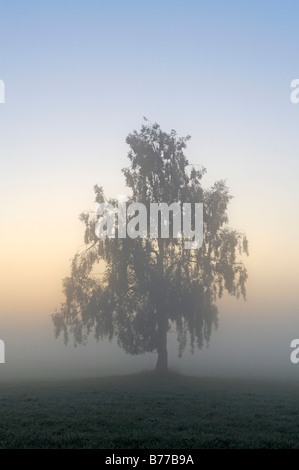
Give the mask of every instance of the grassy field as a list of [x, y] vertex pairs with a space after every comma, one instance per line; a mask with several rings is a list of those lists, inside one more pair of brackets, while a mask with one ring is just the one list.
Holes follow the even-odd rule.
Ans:
[[272, 381], [202, 378], [189, 377], [172, 374], [162, 380], [150, 372], [137, 375], [62, 382], [10, 384], [1, 384], [0, 401], [0, 448], [59, 448], [138, 449], [283, 448], [299, 448], [299, 420], [298, 397], [299, 385], [292, 383], [281, 383]]

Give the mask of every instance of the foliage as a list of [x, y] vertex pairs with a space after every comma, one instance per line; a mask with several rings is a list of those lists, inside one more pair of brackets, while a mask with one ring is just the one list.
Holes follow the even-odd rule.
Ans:
[[[234, 297], [246, 296], [245, 288], [247, 273], [241, 258], [242, 253], [248, 254], [247, 240], [244, 235], [229, 227], [227, 211], [231, 197], [225, 181], [221, 180], [208, 189], [202, 188], [202, 178], [207, 170], [190, 166], [184, 152], [190, 137], [178, 137], [174, 129], [169, 133], [163, 132], [158, 124], [151, 124], [146, 120], [140, 131], [129, 134], [126, 141], [130, 148], [129, 154], [130, 166], [122, 170], [131, 193], [128, 203], [139, 202], [148, 207], [153, 202], [170, 204], [174, 202], [183, 203], [204, 202], [204, 227], [202, 248], [194, 250], [184, 250], [184, 237], [174, 238], [170, 229], [170, 238], [118, 238], [117, 225], [115, 238], [98, 239], [95, 234], [96, 216], [88, 212], [81, 214], [80, 218], [85, 225], [85, 242], [88, 248], [82, 253], [77, 253], [72, 262], [71, 275], [64, 279], [64, 291], [66, 299], [59, 311], [52, 316], [57, 337], [63, 332], [65, 343], [73, 335], [75, 344], [85, 343], [91, 331], [98, 339], [116, 337], [119, 345], [128, 353], [135, 354], [158, 351], [157, 368], [167, 369], [167, 333], [172, 325], [176, 328], [180, 356], [190, 341], [191, 351], [209, 341], [213, 327], [217, 327], [217, 309], [215, 302], [226, 291]], [[103, 188], [95, 185], [96, 203], [106, 202]], [[110, 199], [110, 203], [116, 206], [117, 200]]]

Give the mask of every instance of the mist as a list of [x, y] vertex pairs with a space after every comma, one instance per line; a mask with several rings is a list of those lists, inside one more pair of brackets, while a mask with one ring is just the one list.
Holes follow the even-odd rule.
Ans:
[[[182, 358], [178, 358], [178, 348], [175, 331], [168, 334], [169, 369], [184, 374], [205, 377], [219, 377], [268, 378], [297, 381], [299, 376], [298, 365], [291, 362], [290, 357], [291, 352], [290, 343], [295, 338], [297, 309], [290, 307], [282, 322], [280, 310], [262, 311], [252, 311], [249, 300], [240, 308], [236, 300], [230, 307], [220, 312], [218, 329], [213, 332], [209, 345], [191, 354], [187, 348]], [[53, 380], [58, 379], [87, 378], [131, 374], [154, 370], [157, 358], [155, 353], [136, 356], [125, 354], [115, 341], [102, 340], [98, 342], [91, 336], [86, 346], [64, 345], [62, 339], [54, 339], [53, 327], [49, 317], [49, 322], [35, 328], [31, 325], [26, 325], [19, 331], [14, 327], [8, 327], [3, 330], [5, 341], [5, 364], [0, 364], [1, 381]]]
[[[125, 7], [118, 1], [116, 10], [78, 1], [73, 12], [61, 9], [59, 2], [44, 2], [40, 5], [17, 8], [15, 1], [5, 6], [1, 20], [1, 43], [8, 44], [1, 56], [0, 105], [1, 211], [0, 338], [5, 343], [5, 363], [0, 365], [0, 380], [48, 379], [128, 374], [155, 369], [157, 353], [126, 354], [115, 338], [96, 341], [91, 331], [86, 345], [64, 345], [62, 336], [56, 340], [51, 316], [64, 300], [62, 280], [70, 274], [71, 260], [76, 253], [85, 249], [84, 226], [77, 218], [83, 211], [96, 211], [93, 189], [95, 184], [104, 185], [107, 198], [129, 193], [121, 169], [128, 166], [126, 136], [139, 126], [144, 115], [170, 133], [173, 128], [182, 136], [192, 135], [186, 153], [191, 164], [208, 169], [202, 184], [207, 187], [224, 178], [233, 197], [228, 208], [229, 225], [247, 236], [249, 241], [249, 257], [244, 260], [248, 274], [246, 301], [226, 295], [215, 303], [218, 309], [218, 328], [213, 328], [208, 344], [191, 354], [188, 344], [180, 359], [175, 325], [167, 336], [169, 368], [187, 375], [212, 376], [272, 377], [289, 380], [298, 380], [299, 365], [290, 362], [291, 341], [299, 336], [298, 313], [298, 288], [299, 264], [297, 244], [299, 234], [298, 209], [298, 105], [291, 86], [299, 72], [293, 59], [298, 56], [296, 13], [297, 5], [292, 5], [292, 10], [284, 10], [280, 1], [262, 6], [232, 2], [225, 8], [218, 2], [191, 2], [188, 10], [178, 3], [157, 9], [157, 5], [140, 7], [131, 2]], [[150, 46], [148, 40], [154, 29], [156, 33]], [[26, 35], [16, 35], [15, 31], [25, 31]], [[171, 9], [172, 21], [167, 20]]]

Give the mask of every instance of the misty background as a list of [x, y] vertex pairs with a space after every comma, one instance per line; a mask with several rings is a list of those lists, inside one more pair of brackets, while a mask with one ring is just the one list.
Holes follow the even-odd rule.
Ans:
[[144, 115], [167, 131], [175, 129], [179, 136], [192, 135], [186, 154], [190, 162], [207, 167], [203, 187], [225, 177], [232, 196], [229, 210], [230, 226], [246, 233], [249, 243], [247, 302], [225, 297], [219, 303], [219, 327], [212, 335], [209, 347], [178, 359], [175, 333], [169, 337], [169, 366], [178, 371], [193, 374], [220, 376], [265, 376], [298, 379], [299, 366], [290, 362], [290, 340], [299, 337], [298, 307], [299, 251], [298, 190], [299, 106], [290, 102], [290, 82], [299, 76], [298, 5], [297, 1], [188, 1], [139, 2], [135, 1], [26, 1], [14, 0], [0, 4], [0, 77], [6, 85], [6, 103], [0, 105], [0, 260], [0, 337], [5, 343], [6, 363], [0, 366], [0, 379], [79, 377], [135, 372], [155, 367], [156, 355], [128, 356], [114, 343], [89, 341], [86, 347], [64, 346], [61, 339], [55, 340], [51, 315], [64, 299], [62, 292], [62, 279], [69, 274], [70, 261], [76, 251], [84, 248], [84, 227], [78, 217], [81, 212], [95, 209], [93, 187], [97, 183], [109, 189], [108, 196], [114, 197], [127, 191], [121, 169], [128, 165], [125, 137], [134, 129], [139, 129]]

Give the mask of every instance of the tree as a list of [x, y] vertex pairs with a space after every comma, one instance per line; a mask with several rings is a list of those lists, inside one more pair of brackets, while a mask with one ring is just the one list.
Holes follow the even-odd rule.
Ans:
[[[226, 291], [234, 297], [246, 296], [245, 288], [247, 273], [241, 258], [242, 253], [248, 254], [247, 237], [228, 226], [227, 208], [231, 197], [224, 180], [218, 181], [210, 189], [203, 189], [201, 181], [206, 169], [190, 166], [184, 152], [190, 136], [179, 138], [174, 130], [169, 133], [163, 132], [158, 124], [153, 124], [145, 119], [140, 131], [129, 134], [126, 141], [130, 148], [128, 155], [130, 166], [122, 170], [131, 193], [128, 203], [139, 202], [149, 208], [150, 203], [189, 203], [202, 202], [204, 206], [203, 227], [203, 243], [200, 249], [185, 249], [184, 236], [175, 239], [172, 233], [173, 220], [170, 216], [170, 238], [161, 238], [161, 229], [157, 238], [118, 238], [117, 227], [115, 238], [96, 238], [95, 229], [98, 217], [90, 213], [83, 213], [80, 217], [85, 226], [85, 251], [74, 256], [70, 276], [63, 279], [65, 301], [52, 317], [54, 324], [56, 337], [63, 333], [65, 344], [73, 335], [75, 345], [87, 342], [88, 334], [93, 333], [97, 339], [116, 337], [119, 345], [129, 354], [142, 354], [148, 352], [158, 352], [156, 370], [162, 372], [167, 371], [167, 335], [171, 326], [176, 328], [180, 357], [189, 342], [192, 353], [196, 344], [199, 349], [209, 341], [213, 328], [217, 328], [218, 314], [215, 302]], [[103, 188], [95, 185], [96, 203], [102, 203], [106, 200]], [[110, 203], [116, 205], [116, 200], [110, 199]], [[97, 272], [100, 266], [102, 273]]]

